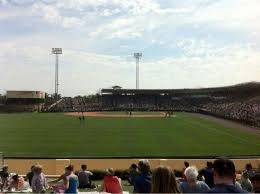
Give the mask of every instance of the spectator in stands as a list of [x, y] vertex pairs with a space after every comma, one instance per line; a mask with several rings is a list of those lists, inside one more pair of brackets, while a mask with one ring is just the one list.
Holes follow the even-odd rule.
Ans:
[[215, 186], [208, 192], [211, 193], [247, 193], [244, 190], [236, 186], [235, 187], [236, 177], [236, 172], [234, 163], [231, 160], [222, 158], [224, 159], [219, 159], [215, 160], [213, 164], [214, 172], [214, 180]]
[[153, 171], [152, 176], [152, 193], [180, 193], [179, 188], [179, 186], [176, 180], [175, 174], [174, 174], [173, 170], [168, 167], [164, 166], [159, 166]]
[[8, 168], [8, 167], [9, 166], [5, 165], [2, 167], [2, 171], [0, 172], [1, 182], [2, 182], [0, 186], [0, 190], [2, 191], [6, 186], [7, 188], [9, 175]]
[[73, 165], [69, 165], [65, 168], [66, 182], [65, 186], [66, 190], [65, 188], [65, 193], [78, 193], [77, 189], [78, 187], [78, 178], [74, 173], [73, 171], [74, 169]]
[[138, 168], [136, 164], [134, 163], [130, 166], [129, 172], [129, 176], [128, 183], [129, 181], [130, 185], [134, 185], [134, 183], [136, 179], [136, 178], [138, 175], [138, 171], [137, 170]]
[[206, 183], [202, 181], [198, 181], [197, 178], [199, 174], [197, 168], [195, 167], [188, 167], [187, 169], [186, 167], [184, 174], [186, 178], [187, 181], [185, 181], [180, 184], [180, 188], [183, 193], [207, 193], [209, 190], [210, 189]]
[[31, 166], [31, 171], [27, 173], [26, 178], [25, 180], [29, 182], [29, 183], [31, 187], [31, 182], [34, 175], [33, 168], [34, 170], [35, 165]]
[[47, 180], [45, 176], [42, 171], [42, 166], [40, 165], [35, 165], [35, 167], [33, 169], [34, 175], [31, 182], [32, 191], [35, 193], [41, 193], [45, 192], [48, 188]]
[[138, 170], [140, 171], [140, 175], [137, 176], [134, 185], [134, 193], [150, 193], [151, 191], [151, 185], [152, 179], [151, 174], [150, 165], [148, 160], [140, 160], [138, 164]]
[[83, 189], [86, 188], [91, 188], [91, 183], [90, 176], [94, 175], [93, 174], [93, 173], [87, 170], [87, 165], [83, 164], [82, 166], [81, 164], [81, 171], [78, 172], [79, 186], [79, 188]]
[[13, 190], [17, 191], [21, 191], [24, 190], [25, 186], [25, 182], [23, 178], [24, 177], [19, 177], [18, 174], [16, 174], [12, 176], [11, 181], [8, 188], [8, 191], [13, 191]]
[[251, 178], [255, 176], [255, 171], [254, 171], [251, 163], [247, 163], [249, 164], [246, 164], [245, 169], [247, 171], [249, 178]]
[[240, 183], [243, 190], [244, 189], [245, 191], [252, 192], [250, 193], [254, 192], [253, 186], [249, 178], [248, 172], [246, 171], [245, 170], [242, 174]]
[[207, 167], [203, 169], [202, 169], [201, 173], [204, 177], [206, 185], [207, 184], [211, 189], [214, 185], [214, 174], [213, 163], [208, 161], [207, 163]]
[[111, 168], [106, 170], [106, 176], [104, 178], [103, 183], [101, 188], [103, 189], [101, 190], [107, 193], [122, 193], [123, 191], [122, 192], [121, 180], [120, 178], [114, 175], [114, 170]]

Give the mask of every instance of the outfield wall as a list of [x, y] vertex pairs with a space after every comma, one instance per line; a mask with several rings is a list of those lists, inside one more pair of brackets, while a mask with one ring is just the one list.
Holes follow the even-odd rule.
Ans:
[[[87, 164], [89, 169], [104, 169], [108, 168], [121, 169], [128, 169], [132, 163], [137, 163], [139, 159], [5, 159], [5, 164], [9, 165], [9, 171], [24, 175], [30, 170], [31, 165], [38, 164], [43, 165], [45, 175], [61, 175], [64, 171], [64, 167], [69, 164], [73, 164], [75, 169], [76, 170], [80, 169], [81, 164]], [[150, 159], [151, 166], [153, 168], [159, 165], [165, 165], [169, 166], [174, 169], [178, 170], [182, 170], [184, 166], [184, 161], [188, 161], [191, 165], [195, 165], [199, 169], [205, 167], [207, 161], [214, 161], [211, 159], [207, 160], [207, 159], [165, 159]], [[254, 168], [260, 168], [260, 158], [256, 159], [235, 159], [233, 160], [235, 163], [237, 171], [242, 171], [247, 163], [251, 163]]]

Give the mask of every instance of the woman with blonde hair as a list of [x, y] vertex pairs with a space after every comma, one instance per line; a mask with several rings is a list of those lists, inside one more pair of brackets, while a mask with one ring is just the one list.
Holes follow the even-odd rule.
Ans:
[[172, 169], [166, 166], [159, 166], [153, 171], [152, 176], [152, 193], [180, 193], [178, 183], [177, 183], [175, 175]]

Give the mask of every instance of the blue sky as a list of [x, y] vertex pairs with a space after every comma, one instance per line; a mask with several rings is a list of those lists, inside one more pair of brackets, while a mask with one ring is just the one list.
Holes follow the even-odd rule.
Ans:
[[260, 22], [260, 1], [256, 0], [0, 0], [0, 89], [0, 93], [10, 89], [31, 90], [42, 90], [52, 94], [54, 87], [54, 56], [50, 54], [51, 47], [63, 47], [63, 53], [60, 57], [60, 90], [63, 96], [94, 93], [103, 88], [120, 85], [126, 88], [135, 88], [135, 63], [132, 53], [137, 52], [143, 52], [143, 57], [140, 63], [140, 88], [191, 88], [220, 86], [252, 81], [260, 81]]

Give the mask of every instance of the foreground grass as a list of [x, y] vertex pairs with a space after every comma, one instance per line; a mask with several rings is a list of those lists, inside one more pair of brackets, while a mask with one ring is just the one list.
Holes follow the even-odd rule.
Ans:
[[256, 135], [237, 129], [227, 127], [220, 123], [201, 118], [195, 117], [191, 114], [187, 113], [175, 113], [176, 118], [103, 118], [87, 117], [84, 124], [81, 125], [77, 117], [67, 116], [61, 113], [21, 113], [19, 114], [0, 114], [0, 152], [4, 152], [7, 157], [15, 156], [26, 157], [80, 157], [84, 156], [101, 157], [114, 157], [118, 156], [135, 157], [144, 157], [155, 156], [159, 157], [176, 156], [203, 156], [244, 155], [259, 155], [260, 151], [260, 137]]

